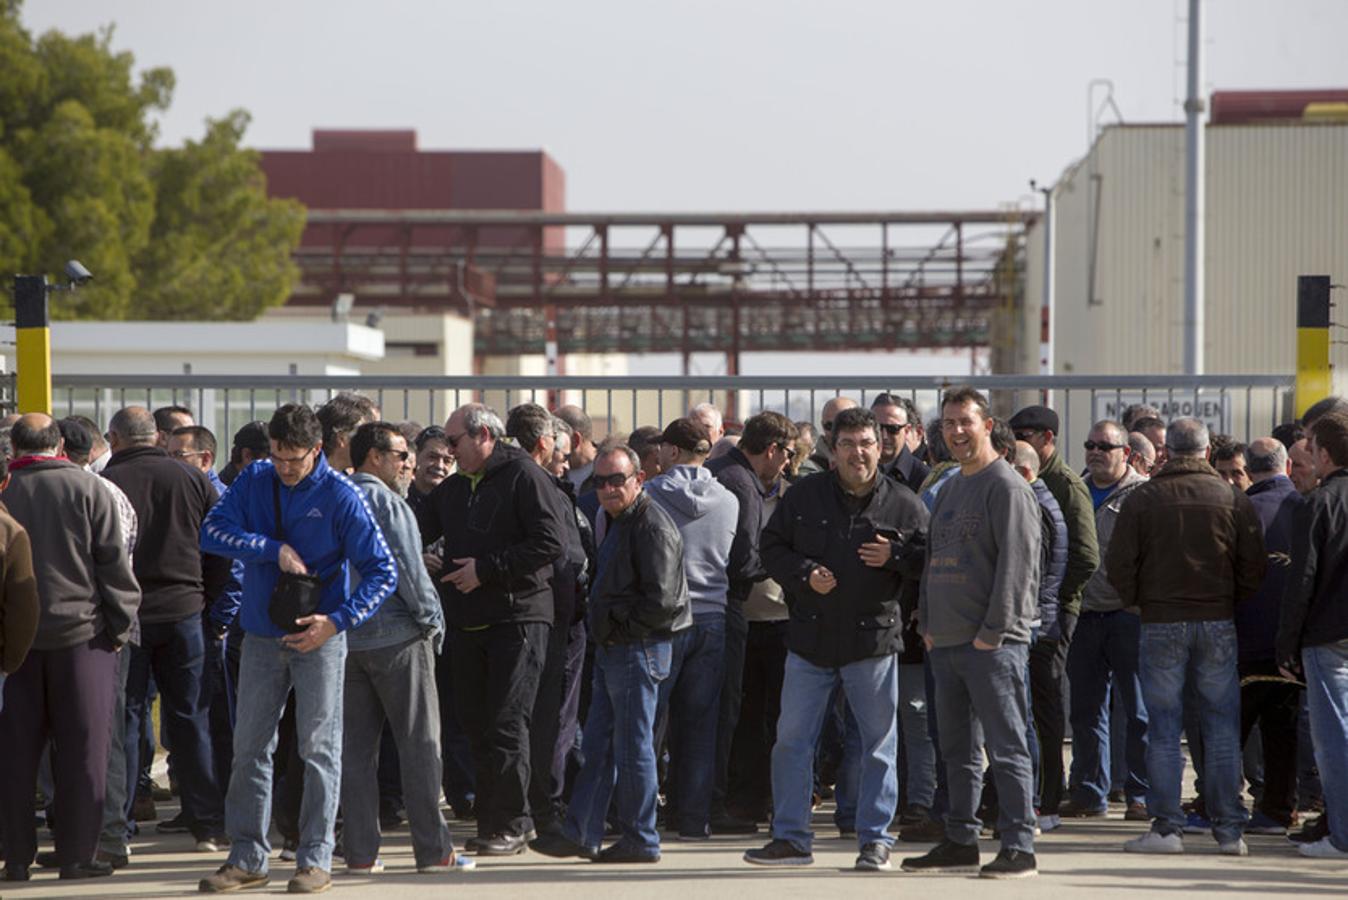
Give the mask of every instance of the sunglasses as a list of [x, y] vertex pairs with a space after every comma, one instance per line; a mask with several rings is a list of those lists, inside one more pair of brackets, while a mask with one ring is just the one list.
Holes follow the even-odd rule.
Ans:
[[1041, 433], [1039, 430], [1025, 430], [1014, 431], [1014, 435], [1017, 440], [1028, 441], [1037, 435]]
[[787, 457], [788, 461], [793, 460], [797, 453], [796, 448], [780, 442], [775, 445], [783, 450]]
[[601, 487], [622, 488], [627, 481], [635, 476], [635, 473], [616, 473], [606, 476], [601, 476], [597, 475], [593, 476], [593, 483], [597, 491]]
[[1110, 452], [1117, 449], [1124, 449], [1126, 445], [1103, 442], [1098, 442], [1090, 440], [1086, 440], [1083, 445], [1087, 451], [1099, 450], [1103, 452]]
[[380, 451], [394, 456], [404, 463], [409, 457], [411, 453], [407, 450], [396, 450], [389, 449], [385, 450]]
[[879, 424], [879, 428], [885, 433], [892, 436], [900, 434], [905, 429], [908, 427], [906, 424], [902, 425], [894, 424]]

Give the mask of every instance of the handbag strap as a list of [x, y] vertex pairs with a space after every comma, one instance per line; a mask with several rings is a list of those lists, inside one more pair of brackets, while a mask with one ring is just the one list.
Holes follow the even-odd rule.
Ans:
[[283, 544], [285, 540], [280, 497], [280, 493], [279, 476], [272, 481], [275, 519], [276, 523], [276, 534], [275, 539]]

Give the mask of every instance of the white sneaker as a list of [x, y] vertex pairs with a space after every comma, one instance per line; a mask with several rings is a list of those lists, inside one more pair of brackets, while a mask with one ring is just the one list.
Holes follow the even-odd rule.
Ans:
[[1348, 859], [1348, 852], [1343, 851], [1334, 846], [1330, 838], [1327, 836], [1321, 840], [1311, 843], [1298, 844], [1298, 850], [1302, 856], [1314, 858], [1333, 859]]
[[1249, 850], [1247, 845], [1243, 838], [1237, 838], [1234, 842], [1219, 843], [1218, 852], [1223, 855], [1238, 856], [1243, 857], [1249, 855]]
[[1039, 817], [1038, 824], [1041, 832], [1049, 832], [1057, 830], [1061, 827], [1061, 817], [1057, 815], [1044, 815]]
[[345, 871], [349, 875], [364, 875], [379, 874], [385, 872], [385, 865], [381, 858], [377, 858], [370, 863], [363, 865], [354, 865], [347, 862]]
[[1185, 851], [1182, 838], [1179, 834], [1164, 835], [1155, 831], [1148, 831], [1146, 834], [1126, 842], [1123, 849], [1127, 852], [1155, 854], [1181, 854]]

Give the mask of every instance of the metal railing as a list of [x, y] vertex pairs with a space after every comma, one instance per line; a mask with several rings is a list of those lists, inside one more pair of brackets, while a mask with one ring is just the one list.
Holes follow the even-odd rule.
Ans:
[[777, 410], [793, 419], [817, 423], [826, 400], [846, 394], [866, 406], [882, 391], [910, 398], [928, 421], [935, 415], [941, 392], [955, 384], [968, 384], [989, 394], [996, 414], [1007, 415], [1029, 403], [1045, 403], [1058, 410], [1062, 424], [1061, 448], [1074, 466], [1084, 455], [1079, 446], [1094, 420], [1117, 417], [1127, 403], [1144, 402], [1160, 407], [1165, 418], [1196, 414], [1216, 430], [1247, 441], [1292, 418], [1290, 398], [1295, 379], [1289, 375], [1138, 376], [710, 376], [546, 377], [135, 375], [57, 375], [53, 380], [56, 415], [83, 414], [103, 425], [115, 410], [127, 405], [186, 405], [224, 442], [245, 422], [265, 418], [286, 402], [322, 403], [340, 391], [358, 391], [376, 400], [386, 419], [441, 423], [454, 408], [469, 401], [482, 401], [502, 411], [524, 401], [552, 407], [571, 402], [584, 408], [596, 422], [596, 434], [625, 433], [640, 425], [663, 426], [698, 402], [709, 401], [741, 420], [763, 409]]

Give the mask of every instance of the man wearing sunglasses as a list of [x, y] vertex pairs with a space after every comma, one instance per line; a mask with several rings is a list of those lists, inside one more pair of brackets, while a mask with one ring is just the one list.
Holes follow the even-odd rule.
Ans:
[[[1085, 587], [1082, 609], [1067, 657], [1067, 671], [1072, 688], [1070, 716], [1073, 738], [1070, 804], [1084, 816], [1103, 816], [1107, 812], [1111, 778], [1110, 744], [1112, 699], [1120, 696], [1126, 719], [1124, 744], [1127, 775], [1124, 784], [1127, 820], [1147, 821], [1147, 719], [1139, 674], [1140, 621], [1137, 608], [1127, 608], [1109, 581], [1107, 569], [1102, 562]], [[1084, 445], [1097, 534], [1102, 546], [1108, 547], [1118, 515], [1128, 497], [1147, 480], [1128, 464], [1127, 434], [1118, 422], [1103, 420], [1094, 424]]]
[[908, 439], [914, 427], [906, 407], [899, 399], [888, 393], [882, 393], [875, 398], [871, 409], [881, 430], [882, 448], [880, 459], [880, 472], [906, 485], [916, 494], [931, 470], [913, 454]]
[[350, 479], [361, 489], [398, 565], [398, 586], [371, 618], [348, 635], [348, 655], [344, 687], [342, 794], [344, 856], [349, 874], [369, 874], [381, 870], [378, 771], [382, 725], [389, 721], [399, 757], [402, 795], [406, 807], [417, 871], [430, 873], [465, 867], [466, 860], [456, 857], [439, 804], [441, 773], [440, 728], [435, 680], [435, 657], [443, 642], [444, 622], [438, 594], [421, 559], [420, 537], [414, 514], [404, 500], [413, 476], [413, 465], [406, 439], [391, 422], [369, 422], [358, 427], [347, 446], [355, 473]]

